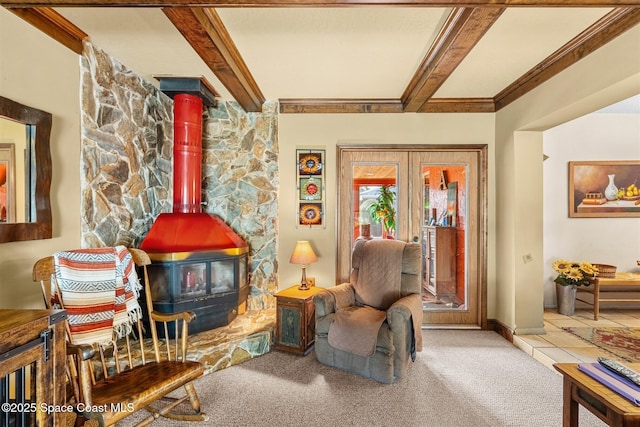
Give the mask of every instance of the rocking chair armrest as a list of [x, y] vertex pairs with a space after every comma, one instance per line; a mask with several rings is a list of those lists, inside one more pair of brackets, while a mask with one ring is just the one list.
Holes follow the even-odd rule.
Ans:
[[161, 313], [154, 311], [151, 314], [151, 318], [156, 321], [163, 322], [169, 322], [178, 320], [182, 320], [188, 323], [196, 318], [196, 314], [191, 311], [187, 311], [175, 313]]
[[66, 343], [66, 351], [67, 355], [78, 356], [79, 360], [90, 360], [94, 356], [96, 351], [91, 345], [85, 344], [79, 344]]

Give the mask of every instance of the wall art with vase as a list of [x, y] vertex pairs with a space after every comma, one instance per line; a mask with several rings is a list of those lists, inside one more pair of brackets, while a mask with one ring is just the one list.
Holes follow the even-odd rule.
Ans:
[[615, 217], [640, 217], [640, 164], [640, 160], [621, 160], [619, 161], [577, 161], [569, 162], [569, 217], [576, 218]]

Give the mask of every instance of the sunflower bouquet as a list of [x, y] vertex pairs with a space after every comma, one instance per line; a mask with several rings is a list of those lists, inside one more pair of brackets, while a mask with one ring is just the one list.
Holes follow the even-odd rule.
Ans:
[[580, 263], [563, 260], [557, 260], [552, 265], [553, 269], [559, 274], [554, 280], [554, 282], [563, 286], [568, 286], [572, 285], [579, 286], [583, 285], [587, 286], [591, 284], [590, 280], [598, 275], [598, 268], [592, 264], [584, 261]]

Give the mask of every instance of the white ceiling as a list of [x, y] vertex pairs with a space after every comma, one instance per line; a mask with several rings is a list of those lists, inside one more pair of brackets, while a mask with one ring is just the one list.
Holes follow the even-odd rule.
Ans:
[[[376, 7], [326, 8], [220, 8], [216, 10], [266, 99], [295, 98], [400, 98], [449, 14], [451, 9], [431, 7]], [[493, 97], [518, 78], [611, 10], [602, 8], [545, 8], [528, 7], [507, 9], [434, 95], [439, 98]], [[93, 43], [118, 59], [126, 66], [153, 81], [152, 75], [204, 75], [223, 98], [232, 99], [229, 93], [159, 8], [65, 8], [55, 9], [89, 35]]]

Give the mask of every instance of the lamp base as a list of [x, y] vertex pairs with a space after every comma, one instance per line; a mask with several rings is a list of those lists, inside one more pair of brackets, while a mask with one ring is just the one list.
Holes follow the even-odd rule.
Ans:
[[309, 289], [307, 285], [306, 276], [306, 267], [304, 264], [302, 267], [302, 275], [300, 285], [298, 288], [300, 290], [307, 290]]

